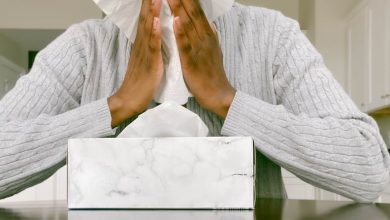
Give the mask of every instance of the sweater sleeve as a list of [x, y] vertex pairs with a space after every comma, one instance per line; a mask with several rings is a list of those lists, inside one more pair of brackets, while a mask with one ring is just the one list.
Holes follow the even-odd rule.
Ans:
[[274, 60], [272, 58], [274, 87], [277, 103], [276, 105], [269, 104], [248, 94], [238, 91], [230, 108], [222, 129], [222, 134], [229, 136], [252, 136], [257, 149], [272, 160], [310, 184], [342, 195], [360, 202], [370, 202], [375, 200], [382, 192], [389, 179], [389, 154], [375, 122], [371, 117], [359, 111], [352, 101], [338, 84], [324, 64], [322, 58], [303, 34], [296, 22], [283, 17], [276, 22], [275, 29], [276, 35], [275, 46], [276, 50]]
[[18, 80], [14, 88], [0, 100], [0, 198], [8, 197], [44, 180], [54, 173], [57, 169], [64, 165], [67, 152], [67, 139], [77, 137], [102, 137], [115, 134], [111, 128], [111, 116], [108, 106], [107, 97], [84, 105], [80, 105], [81, 94], [84, 82], [84, 71], [87, 65], [88, 46], [85, 30], [84, 32], [81, 24], [73, 26], [38, 54], [34, 65], [29, 73]]

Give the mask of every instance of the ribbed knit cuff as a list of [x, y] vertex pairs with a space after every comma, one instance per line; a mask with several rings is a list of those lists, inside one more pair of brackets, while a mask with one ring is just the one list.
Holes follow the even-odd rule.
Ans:
[[109, 107], [107, 98], [102, 98], [102, 99], [92, 102], [80, 107], [84, 116], [82, 120], [88, 130], [85, 135], [89, 137], [104, 137], [114, 135], [116, 129], [112, 129], [111, 125], [112, 119]]
[[264, 102], [261, 100], [259, 100], [247, 94], [240, 91], [237, 91], [229, 110], [221, 131], [221, 134], [225, 136], [244, 136], [248, 135], [247, 127], [250, 120], [248, 115], [258, 110], [260, 115], [261, 113], [257, 102]]

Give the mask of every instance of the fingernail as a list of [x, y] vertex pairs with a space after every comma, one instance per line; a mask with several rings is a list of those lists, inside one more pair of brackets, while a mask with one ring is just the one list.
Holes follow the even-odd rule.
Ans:
[[180, 24], [179, 17], [175, 17], [174, 19], [175, 25], [179, 28], [180, 28]]
[[158, 18], [156, 17], [154, 17], [153, 24], [153, 30], [156, 31], [158, 26]]

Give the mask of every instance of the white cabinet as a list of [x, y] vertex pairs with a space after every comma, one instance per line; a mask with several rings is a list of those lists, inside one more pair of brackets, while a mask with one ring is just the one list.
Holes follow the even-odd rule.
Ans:
[[315, 199], [315, 187], [301, 180], [293, 174], [289, 172], [284, 169], [282, 169], [282, 174], [285, 186], [287, 193], [289, 199], [304, 199], [311, 200]]
[[390, 57], [390, 14], [390, 4], [388, 0], [369, 0], [365, 1], [352, 11], [347, 24], [348, 58], [348, 89], [352, 98], [360, 109], [366, 112], [370, 112], [387, 107], [390, 103], [390, 71], [389, 67]]
[[380, 198], [379, 197], [379, 202], [386, 203], [390, 203], [390, 183], [386, 188], [384, 192]]
[[388, 104], [388, 92], [389, 88], [388, 77], [389, 73], [386, 68], [386, 64], [389, 60], [387, 54], [386, 41], [386, 30], [389, 29], [386, 17], [386, 11], [388, 11], [385, 6], [388, 0], [371, 0], [367, 7], [368, 21], [368, 59], [368, 86], [367, 109], [369, 111], [378, 109]]
[[14, 86], [17, 80], [21, 75], [25, 73], [24, 69], [18, 66], [7, 59], [0, 55], [0, 99]]
[[43, 201], [62, 200], [66, 200], [67, 196], [66, 197], [67, 189], [67, 173], [66, 166], [64, 166], [56, 172], [56, 173], [46, 180], [39, 184], [31, 187], [13, 196], [0, 200], [0, 204], [3, 203], [11, 202], [34, 201]]
[[367, 102], [366, 101], [367, 97], [365, 92], [366, 88], [366, 77], [369, 70], [367, 62], [369, 58], [368, 53], [368, 37], [369, 35], [367, 30], [368, 28], [368, 14], [366, 9], [364, 8], [361, 12], [357, 13], [350, 21], [347, 29], [348, 45], [348, 87], [351, 97], [362, 111], [365, 111]]
[[[289, 172], [282, 168], [282, 175], [284, 180], [285, 186], [289, 200], [290, 199], [316, 200], [344, 201], [350, 201], [352, 200], [342, 196], [335, 193], [324, 190], [313, 186], [301, 180], [293, 174]], [[390, 203], [390, 184], [388, 184], [383, 193], [375, 202], [380, 203]]]
[[346, 198], [335, 193], [331, 192], [315, 187], [314, 186], [303, 181], [293, 174], [289, 172], [284, 169], [282, 169], [282, 175], [284, 180], [285, 186], [287, 193], [289, 199], [293, 199], [314, 200], [336, 200], [340, 201], [351, 200]]

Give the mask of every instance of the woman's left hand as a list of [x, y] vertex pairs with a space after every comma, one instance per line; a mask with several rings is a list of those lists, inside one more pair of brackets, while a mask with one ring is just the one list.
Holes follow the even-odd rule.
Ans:
[[235, 95], [236, 91], [230, 84], [226, 76], [223, 65], [223, 57], [217, 37], [213, 31], [200, 5], [199, 0], [168, 0], [175, 17], [174, 24], [174, 30], [179, 51], [184, 78], [190, 90], [195, 97], [198, 103], [204, 108], [215, 113], [221, 117], [225, 118]]

